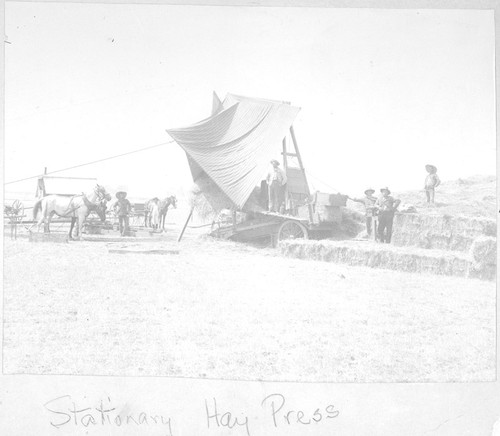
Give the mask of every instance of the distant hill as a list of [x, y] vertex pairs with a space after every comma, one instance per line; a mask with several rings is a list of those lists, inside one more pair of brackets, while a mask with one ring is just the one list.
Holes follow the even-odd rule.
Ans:
[[[413, 191], [401, 192], [393, 191], [393, 197], [401, 199], [402, 205], [411, 205], [415, 207], [418, 213], [429, 214], [452, 215], [460, 215], [480, 217], [488, 217], [496, 220], [497, 209], [496, 194], [496, 176], [472, 176], [472, 177], [450, 181], [443, 182], [436, 190], [435, 199], [436, 203], [433, 206], [426, 203], [425, 191], [423, 189]], [[362, 212], [364, 207], [360, 204], [349, 201], [348, 207], [357, 211]]]

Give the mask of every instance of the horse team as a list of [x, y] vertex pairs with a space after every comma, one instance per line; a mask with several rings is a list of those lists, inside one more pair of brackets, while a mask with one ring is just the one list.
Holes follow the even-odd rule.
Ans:
[[[37, 226], [39, 232], [42, 224], [44, 224], [44, 232], [50, 233], [50, 223], [54, 215], [71, 218], [71, 223], [69, 233], [69, 238], [73, 241], [73, 230], [77, 221], [76, 232], [77, 239], [81, 240], [84, 225], [91, 212], [95, 212], [104, 223], [106, 219], [107, 203], [111, 200], [111, 196], [102, 185], [97, 184], [91, 192], [78, 195], [47, 195], [36, 202], [33, 209], [33, 217], [35, 221], [40, 210], [41, 214], [37, 222], [32, 224], [28, 231], [31, 231], [33, 227]], [[176, 209], [177, 201], [175, 196], [170, 196], [161, 201], [155, 197], [147, 202], [145, 206], [145, 226], [151, 226], [151, 217], [149, 205], [153, 203], [157, 204], [158, 213], [156, 227], [153, 228], [164, 230], [166, 217], [169, 207], [172, 206]]]
[[159, 229], [161, 230], [165, 230], [165, 226], [167, 213], [170, 206], [177, 208], [177, 200], [175, 196], [170, 196], [162, 200], [157, 197], [151, 199], [146, 202], [144, 208], [144, 226], [152, 228], [155, 230]]

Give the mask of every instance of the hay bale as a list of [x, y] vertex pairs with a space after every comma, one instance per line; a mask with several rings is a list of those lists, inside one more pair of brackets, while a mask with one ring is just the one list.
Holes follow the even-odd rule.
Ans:
[[393, 244], [399, 246], [415, 246], [430, 249], [437, 249], [467, 252], [476, 238], [484, 236], [492, 236], [496, 235], [496, 221], [485, 218], [474, 218], [462, 216], [436, 215], [425, 215], [410, 213], [401, 214], [397, 213], [395, 217], [393, 229]]
[[496, 238], [485, 236], [474, 239], [470, 250], [470, 254], [476, 264], [492, 265], [496, 266], [497, 254], [496, 246], [497, 242]]
[[468, 277], [471, 262], [465, 255], [456, 255], [436, 250], [426, 250], [415, 248], [405, 248], [393, 247], [389, 245], [355, 241], [318, 241], [296, 240], [294, 241], [281, 241], [278, 246], [281, 254], [286, 257], [311, 260], [317, 260], [345, 264], [352, 266], [364, 266], [374, 268], [379, 268], [418, 273], [428, 273], [464, 277]]
[[497, 240], [494, 237], [484, 236], [475, 239], [470, 249], [470, 256], [472, 260], [471, 267], [469, 273], [469, 277], [473, 278], [477, 278], [485, 280], [496, 280], [497, 253], [496, 244]]

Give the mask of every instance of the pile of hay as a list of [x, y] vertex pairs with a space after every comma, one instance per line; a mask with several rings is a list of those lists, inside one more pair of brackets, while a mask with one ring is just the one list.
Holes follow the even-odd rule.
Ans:
[[221, 211], [225, 209], [230, 209], [234, 206], [228, 196], [207, 176], [202, 176], [197, 179], [190, 191], [189, 198], [189, 203], [199, 218], [207, 221], [214, 220]]
[[[207, 176], [203, 175], [198, 178], [190, 191], [189, 200], [190, 207], [193, 207], [196, 214], [201, 220], [207, 221], [216, 219], [222, 211], [233, 210], [235, 205], [224, 192]], [[243, 209], [245, 211], [261, 211], [266, 210], [261, 206], [260, 195], [261, 193], [259, 188], [255, 188], [246, 203]]]
[[396, 214], [394, 221], [392, 241], [394, 245], [401, 246], [415, 246], [430, 249], [440, 249], [467, 252], [471, 247], [476, 238], [484, 236], [496, 236], [496, 221], [488, 218], [477, 218], [461, 216], [437, 215], [428, 215], [409, 213], [404, 214]]
[[416, 248], [404, 248], [388, 245], [357, 241], [317, 241], [297, 240], [295, 241], [280, 241], [279, 246], [280, 253], [287, 257], [311, 260], [318, 260], [344, 264], [352, 266], [363, 266], [389, 269], [408, 272], [425, 273], [463, 277], [468, 277], [471, 263], [467, 255], [459, 255], [433, 250], [427, 250]]
[[366, 224], [366, 220], [364, 214], [352, 209], [348, 208], [342, 208], [342, 219], [335, 232], [335, 236], [346, 238], [353, 238], [357, 236], [362, 232], [365, 231]]

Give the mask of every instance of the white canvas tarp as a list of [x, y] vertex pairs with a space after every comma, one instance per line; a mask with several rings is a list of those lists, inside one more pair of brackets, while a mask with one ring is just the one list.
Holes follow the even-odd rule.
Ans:
[[255, 187], [260, 185], [261, 180], [265, 179], [271, 158], [280, 160], [281, 146], [282, 142], [300, 109], [282, 102], [244, 97], [228, 94], [221, 104], [214, 105], [213, 109], [215, 113], [210, 117], [188, 127], [166, 130], [169, 134], [187, 153], [194, 181], [204, 173], [224, 192], [237, 207], [242, 208]]

